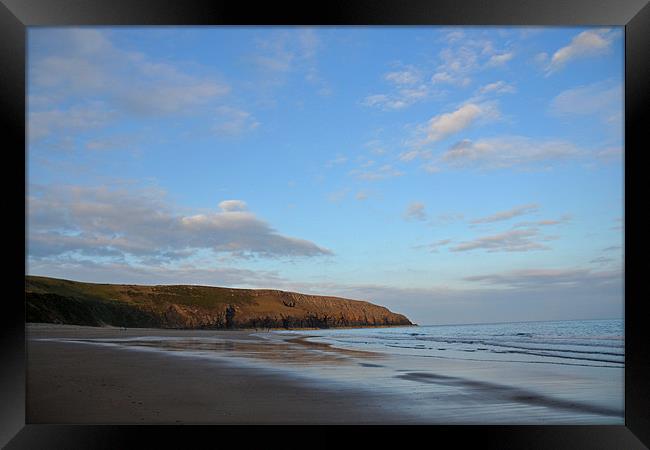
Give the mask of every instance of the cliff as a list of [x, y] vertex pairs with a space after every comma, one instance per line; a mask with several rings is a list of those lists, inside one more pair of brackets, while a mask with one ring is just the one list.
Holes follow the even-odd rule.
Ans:
[[393, 326], [413, 325], [405, 316], [391, 312], [386, 308], [368, 302], [335, 297], [309, 295], [275, 290], [239, 289], [215, 287], [180, 285], [148, 286], [85, 283], [37, 276], [26, 276], [26, 322], [55, 323], [94, 326], [112, 326], [202, 329], [261, 328], [315, 328]]

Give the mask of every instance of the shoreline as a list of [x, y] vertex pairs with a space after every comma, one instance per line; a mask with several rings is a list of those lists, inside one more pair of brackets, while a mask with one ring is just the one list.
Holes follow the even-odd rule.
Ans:
[[41, 324], [27, 326], [27, 423], [160, 424], [596, 424], [620, 424], [624, 418], [617, 404], [576, 393], [577, 388], [593, 392], [594, 376], [617, 377], [620, 373], [592, 367], [557, 366], [536, 367], [530, 364], [394, 354], [368, 348], [362, 349], [323, 342], [319, 335], [245, 330], [129, 329]]
[[[269, 370], [257, 370], [239, 363], [199, 358], [182, 358], [161, 352], [133, 351], [108, 346], [40, 339], [71, 339], [80, 331], [69, 328], [54, 330], [50, 325], [47, 336], [35, 337], [45, 330], [28, 328], [26, 413], [27, 423], [98, 424], [357, 424], [415, 423], [413, 418], [391, 412], [389, 396], [369, 396], [362, 392], [323, 384]], [[246, 331], [219, 331], [241, 341], [263, 341]], [[84, 333], [86, 338], [101, 337], [94, 333]], [[152, 333], [136, 333], [145, 336]]]
[[[178, 364], [179, 360], [173, 356], [75, 344], [37, 343], [30, 348], [30, 355], [39, 358], [45, 353], [66, 354], [58, 362], [28, 363], [26, 417], [29, 424], [57, 423], [62, 424], [288, 424], [338, 424], [409, 423], [412, 421], [383, 413], [379, 405], [360, 394], [350, 395], [286, 379], [280, 376], [253, 374], [248, 370], [213, 361], [190, 359]], [[86, 359], [90, 357], [95, 361], [82, 367], [67, 358]], [[113, 365], [128, 367], [128, 374], [115, 371]], [[111, 360], [110, 364], [101, 363], [102, 359]], [[66, 369], [61, 366], [67, 363], [70, 367]]]

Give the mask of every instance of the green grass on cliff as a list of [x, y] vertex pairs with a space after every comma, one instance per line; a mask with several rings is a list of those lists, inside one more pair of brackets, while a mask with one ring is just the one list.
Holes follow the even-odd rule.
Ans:
[[251, 327], [255, 328], [259, 325], [289, 328], [305, 327], [407, 325], [411, 324], [408, 319], [385, 308], [368, 302], [341, 298], [307, 295], [274, 290], [263, 290], [181, 285], [149, 286], [87, 283], [28, 275], [25, 282], [27, 321], [98, 326], [106, 325], [175, 328], [196, 328]]
[[83, 300], [106, 301], [116, 301], [140, 305], [145, 304], [156, 304], [171, 303], [208, 308], [213, 308], [229, 304], [234, 305], [252, 304], [254, 300], [250, 290], [213, 287], [179, 285], [157, 286], [125, 285], [86, 283], [38, 276], [26, 276], [26, 292], [55, 294], [63, 297]]

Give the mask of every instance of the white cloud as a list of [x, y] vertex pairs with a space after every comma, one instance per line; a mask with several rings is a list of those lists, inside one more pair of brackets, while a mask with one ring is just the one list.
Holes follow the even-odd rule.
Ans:
[[509, 61], [514, 57], [514, 52], [507, 52], [505, 53], [492, 55], [486, 64], [488, 67], [501, 66], [505, 64]]
[[452, 239], [443, 239], [428, 244], [420, 245], [413, 247], [416, 249], [425, 249], [432, 253], [437, 253], [439, 249], [440, 248], [453, 242]]
[[426, 152], [423, 152], [419, 150], [410, 150], [400, 154], [398, 158], [402, 161], [407, 162], [411, 161], [426, 154]]
[[610, 265], [617, 262], [617, 260], [613, 258], [601, 256], [593, 259], [588, 262], [591, 264], [606, 265]]
[[247, 131], [251, 131], [257, 128], [261, 124], [250, 113], [240, 109], [225, 106], [221, 106], [216, 109], [216, 119], [212, 129], [218, 135], [228, 135], [232, 136], [241, 134]]
[[435, 163], [428, 163], [421, 166], [426, 172], [431, 174], [440, 172], [443, 170]]
[[468, 241], [462, 242], [449, 249], [453, 252], [461, 252], [473, 250], [485, 250], [488, 252], [520, 252], [549, 249], [549, 247], [541, 243], [558, 238], [554, 236], [542, 236], [537, 228], [528, 228], [526, 229], [516, 229], [492, 235], [484, 236]]
[[469, 127], [480, 118], [496, 117], [498, 113], [495, 108], [485, 104], [466, 103], [454, 111], [434, 116], [430, 119], [425, 127], [426, 137], [423, 143], [434, 143], [459, 132]]
[[547, 167], [559, 161], [575, 158], [582, 156], [586, 153], [569, 142], [557, 140], [536, 141], [529, 138], [518, 136], [481, 139], [476, 141], [463, 140], [450, 147], [442, 156], [441, 160], [450, 166], [460, 168], [472, 167], [482, 169], [491, 169], [510, 168], [519, 166], [528, 167], [543, 165]]
[[177, 113], [188, 112], [199, 106], [208, 104], [215, 98], [227, 94], [230, 90], [229, 86], [210, 80], [203, 80], [192, 77], [181, 77], [177, 80], [167, 80], [155, 81], [151, 83], [137, 83], [137, 87], [121, 89], [115, 93], [116, 98], [126, 109], [137, 114], [150, 115], [164, 115]]
[[92, 127], [106, 126], [114, 120], [134, 115], [157, 116], [180, 114], [195, 114], [203, 107], [210, 105], [230, 92], [230, 86], [215, 77], [191, 74], [183, 65], [154, 60], [142, 54], [117, 48], [109, 39], [110, 31], [67, 28], [63, 29], [36, 31], [30, 35], [33, 41], [30, 48], [47, 49], [46, 54], [37, 53], [29, 59], [30, 94], [35, 99], [47, 97], [59, 101], [65, 100], [65, 107], [54, 108], [54, 102], [31, 102], [28, 126], [33, 130], [32, 139], [59, 132], [82, 130], [86, 125], [69, 126], [72, 121], [80, 122], [79, 111], [92, 105], [95, 115], [111, 115], [110, 119]]
[[86, 141], [84, 146], [87, 150], [96, 151], [102, 151], [119, 149], [132, 148], [139, 140], [138, 136], [132, 135], [112, 135], [110, 136], [93, 138]]
[[422, 77], [418, 70], [413, 68], [408, 68], [404, 70], [390, 72], [385, 74], [384, 77], [386, 80], [391, 82], [397, 85], [411, 85], [421, 82]]
[[32, 188], [28, 201], [28, 248], [30, 257], [56, 257], [62, 255], [80, 254], [98, 256], [111, 256], [117, 258], [182, 259], [202, 250], [238, 255], [252, 255], [266, 257], [314, 256], [332, 254], [329, 250], [320, 247], [309, 241], [279, 234], [265, 222], [247, 210], [244, 202], [240, 200], [227, 200], [219, 203], [220, 211], [195, 214], [183, 214], [176, 212], [178, 208], [168, 203], [162, 193], [139, 190], [134, 192], [103, 187], [60, 186], [56, 187]]
[[450, 73], [457, 75], [462, 75], [470, 73], [479, 68], [479, 55], [474, 48], [466, 45], [456, 48], [445, 48], [438, 54], [442, 62], [438, 69], [439, 72]]
[[81, 132], [106, 126], [115, 117], [115, 112], [107, 109], [103, 104], [97, 102], [89, 105], [79, 106], [74, 106], [67, 109], [55, 109], [44, 111], [34, 111], [29, 113], [27, 126], [29, 139], [33, 142], [47, 137], [58, 131], [69, 132]]
[[345, 198], [349, 192], [349, 188], [343, 188], [339, 190], [332, 192], [327, 195], [327, 199], [329, 202], [336, 203], [340, 202], [345, 199]]
[[389, 94], [375, 94], [366, 96], [362, 102], [363, 106], [376, 107], [387, 111], [392, 110], [400, 110], [408, 107], [418, 102], [434, 97], [438, 93], [426, 84], [407, 84], [401, 86], [393, 92]]
[[568, 288], [588, 285], [595, 286], [600, 286], [620, 283], [622, 279], [622, 275], [620, 271], [615, 271], [595, 272], [589, 269], [521, 269], [507, 272], [466, 277], [463, 280], [510, 288], [531, 289], [539, 289], [548, 290], [554, 287], [566, 287]]
[[[553, 114], [560, 115], [600, 115], [605, 122], [612, 117], [619, 119], [622, 127], [623, 95], [623, 86], [619, 83], [604, 81], [565, 90], [560, 93], [551, 101], [550, 110]], [[619, 122], [619, 120], [615, 120], [612, 122]]]
[[363, 105], [373, 107], [379, 107], [385, 110], [393, 110], [405, 108], [408, 104], [404, 100], [396, 99], [392, 98], [385, 94], [373, 94], [375, 95], [370, 95], [365, 98], [362, 103]]
[[622, 162], [622, 158], [625, 150], [621, 147], [610, 147], [608, 148], [602, 149], [596, 152], [595, 156], [599, 159], [604, 162], [611, 162], [613, 161], [618, 162]]
[[425, 211], [425, 205], [420, 202], [411, 202], [407, 207], [403, 215], [406, 220], [411, 220], [424, 221], [427, 219], [427, 215]]
[[442, 93], [434, 89], [432, 85], [425, 80], [422, 69], [408, 65], [384, 74], [382, 78], [390, 84], [388, 92], [368, 95], [362, 100], [361, 104], [365, 106], [379, 108], [386, 111], [404, 109], [416, 103], [431, 99], [438, 96]]
[[467, 37], [460, 39], [460, 34], [452, 34], [455, 38], [446, 40], [451, 45], [438, 53], [441, 63], [431, 77], [432, 84], [445, 83], [463, 87], [468, 86], [472, 81], [471, 76], [475, 73], [484, 69], [504, 65], [514, 57], [514, 52], [507, 50], [496, 50], [491, 40], [478, 38], [472, 39]]
[[444, 71], [440, 71], [433, 74], [431, 78], [431, 82], [435, 84], [438, 83], [446, 83], [463, 87], [467, 86], [471, 84], [471, 80], [468, 76], [454, 75]]
[[552, 56], [549, 63], [546, 68], [547, 74], [551, 74], [562, 68], [569, 62], [574, 59], [584, 57], [602, 54], [608, 51], [614, 38], [617, 34], [612, 29], [596, 29], [582, 32], [575, 36], [568, 45], [557, 50]]
[[533, 61], [538, 67], [542, 68], [546, 68], [546, 67], [548, 63], [549, 57], [548, 53], [544, 52], [539, 53], [534, 56]]
[[473, 224], [485, 223], [489, 223], [506, 220], [519, 216], [532, 213], [538, 211], [539, 207], [537, 204], [533, 203], [529, 204], [518, 206], [505, 211], [498, 212], [494, 214], [484, 217], [476, 219], [469, 221]]
[[556, 219], [548, 219], [533, 221], [527, 221], [518, 223], [513, 225], [513, 228], [527, 227], [550, 226], [557, 225], [569, 222], [572, 217], [570, 214], [563, 214], [560, 218]]
[[299, 28], [296, 32], [297, 45], [299, 49], [301, 57], [307, 59], [313, 58], [316, 56], [317, 52], [322, 46], [322, 42], [315, 30], [312, 28]]
[[224, 200], [218, 204], [220, 209], [225, 212], [240, 211], [244, 211], [248, 209], [246, 203], [241, 200]]
[[369, 193], [365, 191], [360, 191], [356, 193], [355, 198], [360, 201], [363, 201], [368, 199], [369, 197]]
[[317, 67], [317, 55], [323, 45], [317, 30], [313, 28], [300, 27], [292, 30], [280, 30], [265, 34], [264, 38], [260, 38], [256, 42], [257, 47], [255, 53], [250, 58], [254, 64], [264, 71], [265, 83], [280, 85], [285, 83], [291, 74], [301, 74], [304, 80], [317, 87], [317, 93], [325, 96], [331, 94], [331, 89], [328, 83], [324, 80]]
[[508, 93], [515, 93], [516, 89], [513, 85], [501, 80], [495, 82], [487, 84], [482, 87], [477, 91], [478, 95], [483, 95], [491, 93], [503, 94]]
[[370, 181], [374, 181], [378, 180], [402, 176], [406, 173], [394, 168], [391, 164], [387, 164], [382, 166], [375, 169], [363, 170], [356, 169], [350, 172], [350, 174], [362, 180]]
[[341, 155], [337, 155], [337, 157], [333, 159], [328, 161], [325, 166], [329, 168], [338, 165], [345, 164], [348, 160], [349, 159], [345, 156]]
[[264, 70], [272, 72], [289, 72], [293, 67], [293, 61], [297, 57], [295, 48], [290, 48], [297, 42], [290, 39], [289, 33], [284, 32], [267, 39], [261, 39], [257, 41], [258, 54], [253, 57], [253, 61]]

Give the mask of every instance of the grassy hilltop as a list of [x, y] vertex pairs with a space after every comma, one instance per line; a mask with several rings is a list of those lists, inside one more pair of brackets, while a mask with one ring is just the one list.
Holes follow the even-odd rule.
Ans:
[[335, 297], [309, 295], [276, 290], [244, 289], [182, 285], [170, 285], [152, 286], [85, 283], [37, 276], [26, 276], [26, 322], [37, 322], [81, 325], [204, 329], [241, 328], [316, 328], [413, 325], [405, 316], [391, 312], [386, 308], [367, 302]]

